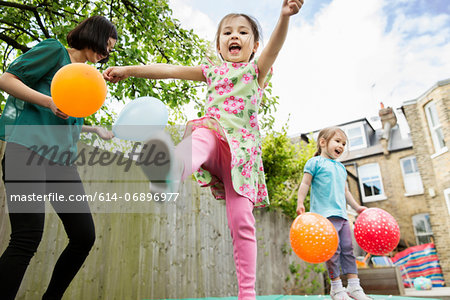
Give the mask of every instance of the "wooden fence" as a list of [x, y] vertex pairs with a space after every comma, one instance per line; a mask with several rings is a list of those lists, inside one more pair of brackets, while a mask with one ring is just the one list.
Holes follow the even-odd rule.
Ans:
[[[136, 208], [124, 207], [119, 212], [116, 206], [109, 212], [95, 203], [91, 205], [96, 229], [96, 241], [87, 260], [65, 294], [64, 299], [105, 300], [222, 297], [237, 295], [237, 283], [232, 252], [232, 243], [227, 225], [225, 203], [214, 199], [208, 189], [201, 189], [194, 181], [188, 180], [181, 186], [183, 196], [191, 193], [192, 197], [181, 197], [175, 202], [161, 203], [147, 202], [142, 212], [136, 212]], [[318, 294], [323, 292], [323, 275], [304, 271], [307, 266], [290, 251], [289, 238], [290, 220], [280, 213], [258, 208], [255, 212], [258, 246], [257, 295], [288, 294], [295, 290], [300, 291], [307, 286]], [[47, 285], [57, 258], [67, 243], [67, 239], [63, 227], [56, 214], [50, 209], [47, 215], [43, 239], [35, 256], [32, 260], [23, 280], [17, 300], [40, 299]], [[109, 166], [105, 168], [79, 167], [87, 194], [103, 191], [120, 195], [148, 190], [147, 183], [112, 180], [106, 183], [92, 178], [101, 178], [100, 174], [116, 174], [118, 166]], [[1, 185], [0, 214], [0, 252], [6, 248], [10, 231], [5, 205], [4, 187]], [[144, 177], [135, 169], [137, 176]]]

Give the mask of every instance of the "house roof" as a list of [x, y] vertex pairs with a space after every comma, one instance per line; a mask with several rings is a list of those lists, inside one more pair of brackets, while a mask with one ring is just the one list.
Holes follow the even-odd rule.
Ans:
[[[302, 140], [308, 143], [309, 143], [309, 139], [311, 138], [311, 134], [312, 132], [313, 136], [317, 134], [321, 130], [325, 128], [325, 127], [306, 133], [301, 133], [290, 136], [291, 139], [295, 141]], [[332, 126], [340, 127], [361, 122], [365, 122], [371, 129], [373, 131], [375, 131], [371, 124], [370, 123], [367, 119], [368, 118], [362, 118], [351, 121]]]
[[346, 126], [352, 124], [361, 122], [365, 122], [373, 132], [375, 131], [373, 127], [369, 121], [368, 122], [367, 118], [361, 118], [359, 119], [343, 123], [336, 125], [338, 127]]
[[402, 106], [404, 106], [414, 104], [416, 103], [425, 96], [432, 92], [433, 90], [437, 88], [445, 85], [450, 84], [450, 78], [448, 79], [447, 79], [439, 81], [436, 83], [421, 95], [418, 98], [409, 100], [403, 102]]
[[[353, 124], [362, 123], [364, 128], [367, 145], [367, 147], [346, 152], [340, 160], [342, 162], [347, 162], [375, 155], [383, 154], [383, 148], [380, 142], [380, 139], [383, 133], [383, 128], [374, 129], [366, 117], [355, 120], [336, 125], [338, 127], [344, 127]], [[395, 125], [391, 130], [388, 142], [388, 148], [389, 152], [401, 151], [402, 150], [412, 148], [413, 145], [410, 136], [403, 137], [400, 131], [399, 125]], [[308, 143], [311, 136], [310, 134], [302, 133], [292, 138], [294, 141], [298, 141], [299, 138]], [[312, 131], [313, 136], [321, 130]]]
[[[360, 159], [366, 157], [383, 154], [383, 148], [380, 142], [381, 137], [383, 134], [383, 129], [382, 128], [375, 130], [371, 135], [370, 131], [365, 133], [368, 134], [368, 140], [367, 147], [365, 148], [349, 151], [343, 155], [340, 162], [347, 162]], [[399, 126], [397, 125], [392, 128], [390, 133], [390, 137], [388, 141], [388, 148], [389, 152], [394, 152], [412, 148], [413, 145], [410, 136], [406, 137], [407, 138], [402, 137]]]

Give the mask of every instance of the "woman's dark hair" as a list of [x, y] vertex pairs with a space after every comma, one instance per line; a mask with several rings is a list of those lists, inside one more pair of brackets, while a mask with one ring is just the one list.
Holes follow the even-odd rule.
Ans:
[[[219, 40], [220, 32], [222, 28], [224, 21], [230, 18], [243, 17], [247, 20], [250, 24], [254, 39], [254, 43], [259, 42], [260, 39], [262, 34], [260, 33], [262, 32], [261, 27], [257, 20], [255, 18], [245, 14], [239, 13], [231, 13], [223, 17], [218, 26], [215, 39], [216, 39], [216, 48], [220, 47], [219, 46]], [[252, 60], [255, 54], [256, 53], [252, 53], [249, 60]]]
[[102, 16], [93, 16], [84, 20], [71, 31], [67, 36], [67, 40], [69, 47], [79, 50], [87, 48], [92, 50], [97, 53], [102, 55], [106, 55], [107, 57], [98, 63], [104, 63], [108, 61], [109, 57], [109, 53], [107, 48], [109, 37], [117, 40], [118, 36], [115, 25]]

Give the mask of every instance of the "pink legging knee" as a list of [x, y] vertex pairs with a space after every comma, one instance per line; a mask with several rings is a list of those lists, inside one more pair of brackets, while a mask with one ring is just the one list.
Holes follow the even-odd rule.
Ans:
[[231, 177], [231, 156], [228, 144], [217, 137], [211, 130], [202, 128], [194, 131], [191, 136], [183, 140], [177, 147], [175, 152], [177, 156], [183, 159], [185, 167], [182, 177], [183, 180], [197, 170], [201, 166], [220, 179], [224, 183], [226, 198], [226, 207], [228, 223], [233, 243], [234, 258], [239, 288], [239, 300], [244, 299], [255, 299], [256, 262], [257, 250], [255, 231], [255, 220], [252, 212], [254, 205], [249, 199], [238, 194], [234, 189]]

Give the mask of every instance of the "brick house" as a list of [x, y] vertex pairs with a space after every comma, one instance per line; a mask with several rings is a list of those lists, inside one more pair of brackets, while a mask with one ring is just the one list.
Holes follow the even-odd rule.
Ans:
[[450, 153], [448, 149], [450, 142], [450, 79], [438, 82], [416, 99], [404, 102], [401, 108], [409, 124], [413, 146], [414, 155], [417, 159], [417, 165], [421, 175], [425, 192], [424, 195], [423, 210], [430, 222], [436, 247], [445, 279], [450, 283]]
[[[368, 207], [376, 207], [386, 210], [396, 219], [400, 227], [402, 247], [407, 247], [431, 242], [435, 243], [445, 279], [450, 280], [450, 154], [446, 145], [450, 144], [449, 102], [450, 94], [450, 80], [438, 83], [417, 99], [408, 101], [395, 112], [389, 107], [380, 109], [379, 114], [382, 127], [376, 130], [366, 118], [356, 120], [342, 124], [336, 125], [345, 131], [348, 137], [348, 149], [340, 160], [347, 168], [349, 188], [355, 199]], [[309, 134], [302, 134], [292, 140], [297, 142], [308, 141]], [[312, 138], [317, 139], [319, 130], [312, 133]], [[397, 122], [397, 116], [408, 123]], [[351, 209], [348, 216], [353, 219]], [[406, 130], [409, 124], [410, 134]]]
[[[348, 152], [341, 158], [341, 162], [345, 165], [348, 172], [348, 180], [349, 188], [355, 199], [359, 199], [364, 206], [371, 207], [377, 207], [388, 211], [397, 221], [400, 227], [402, 241], [406, 247], [431, 241], [433, 237], [428, 225], [429, 221], [425, 215], [428, 211], [424, 205], [425, 201], [424, 189], [420, 172], [417, 167], [417, 159], [414, 152], [411, 138], [401, 132], [399, 125], [395, 124], [395, 113], [388, 107], [380, 111], [388, 111], [393, 120], [387, 137], [386, 127], [375, 130], [366, 119], [359, 120], [339, 125], [346, 133], [349, 139], [349, 145]], [[427, 230], [421, 230], [417, 227], [423, 224]]]

